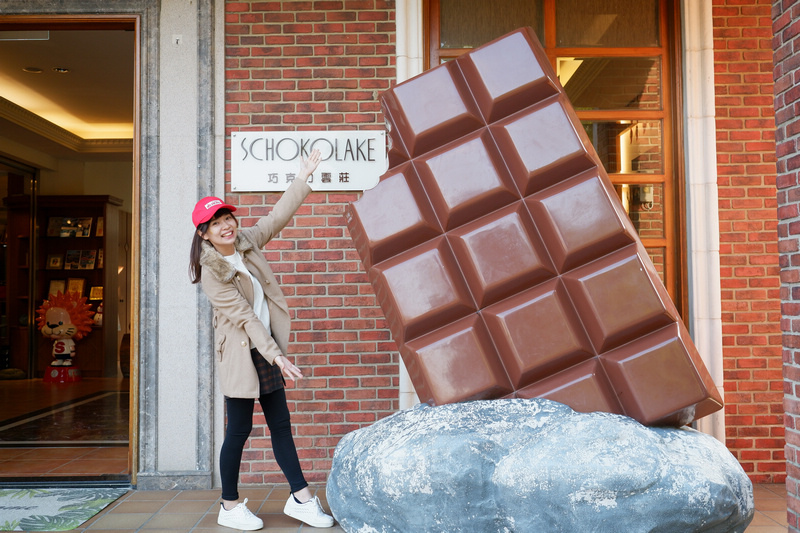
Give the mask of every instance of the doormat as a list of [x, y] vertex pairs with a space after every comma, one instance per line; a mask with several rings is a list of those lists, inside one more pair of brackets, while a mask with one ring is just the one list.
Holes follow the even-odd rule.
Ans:
[[62, 531], [74, 529], [93, 517], [111, 503], [126, 493], [128, 489], [118, 488], [67, 488], [63, 489], [0, 489], [0, 531]]
[[103, 391], [8, 420], [0, 421], [0, 447], [50, 446], [127, 446], [129, 441], [129, 391]]

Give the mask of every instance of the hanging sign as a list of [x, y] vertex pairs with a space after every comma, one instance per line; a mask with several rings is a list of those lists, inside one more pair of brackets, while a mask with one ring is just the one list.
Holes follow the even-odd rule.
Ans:
[[321, 162], [308, 181], [313, 191], [365, 191], [375, 186], [388, 167], [385, 135], [383, 131], [356, 130], [350, 131], [317, 131], [265, 132], [237, 131], [231, 133], [231, 186], [233, 192], [255, 191], [264, 192], [284, 191], [296, 177], [301, 165], [300, 157], [306, 157], [315, 148], [321, 152]]

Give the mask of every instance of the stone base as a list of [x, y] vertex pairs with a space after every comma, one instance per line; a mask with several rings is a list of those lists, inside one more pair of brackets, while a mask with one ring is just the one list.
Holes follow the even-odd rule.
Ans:
[[204, 471], [165, 471], [163, 472], [139, 472], [137, 476], [136, 490], [207, 490], [213, 488], [212, 472]]
[[43, 381], [47, 383], [68, 383], [77, 382], [82, 380], [80, 369], [74, 366], [49, 366], [44, 373]]
[[753, 485], [741, 465], [719, 440], [691, 429], [646, 427], [628, 417], [601, 412], [579, 413], [560, 403], [542, 399], [479, 400], [433, 407], [423, 405], [398, 413], [345, 435], [337, 445], [326, 487], [327, 503], [344, 532], [425, 533], [572, 532], [613, 533], [743, 533], [754, 517]]

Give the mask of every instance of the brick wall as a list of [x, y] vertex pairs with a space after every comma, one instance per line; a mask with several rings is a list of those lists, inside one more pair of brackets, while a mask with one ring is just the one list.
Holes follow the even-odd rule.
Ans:
[[[771, 0], [714, 0], [716, 101], [727, 444], [754, 482], [782, 482], [785, 476], [780, 309], [772, 68]], [[288, 391], [301, 461], [310, 481], [325, 480], [336, 443], [347, 432], [372, 423], [398, 409], [398, 355], [358, 257], [352, 247], [342, 216], [344, 206], [357, 198], [357, 193], [312, 194], [279, 240], [268, 247], [267, 256], [272, 261], [294, 313], [292, 351], [308, 377]], [[226, 136], [237, 130], [384, 128], [378, 97], [394, 80], [394, 3], [388, 0], [302, 2], [226, 2]], [[258, 414], [254, 434], [244, 455], [242, 482], [255, 484], [284, 481], [272, 458], [263, 418]], [[232, 194], [227, 185], [227, 200], [238, 206], [242, 225], [250, 225], [279, 198], [274, 194]], [[782, 225], [782, 237], [792, 233], [788, 225]], [[790, 308], [784, 292], [784, 314]], [[786, 427], [795, 428], [790, 415]], [[784, 320], [784, 330], [795, 323]], [[780, 217], [787, 218], [785, 206]]]
[[[285, 292], [294, 316], [291, 351], [306, 377], [296, 386], [288, 385], [288, 395], [301, 463], [309, 482], [326, 480], [335, 447], [343, 435], [398, 410], [399, 357], [358, 256], [351, 243], [342, 214], [347, 203], [357, 199], [358, 193], [312, 193], [279, 240], [269, 244], [266, 254]], [[226, 137], [236, 130], [363, 129], [384, 129], [378, 97], [395, 80], [394, 2], [381, 0], [348, 0], [342, 1], [226, 2]], [[273, 459], [263, 415], [257, 410], [254, 432], [243, 458], [241, 480], [243, 484], [286, 482]], [[250, 225], [277, 201], [279, 194], [231, 194], [229, 174], [226, 178], [226, 199], [235, 205], [242, 225]]]
[[796, 109], [800, 102], [800, 92], [797, 87], [797, 80], [800, 75], [800, 55], [797, 51], [800, 44], [800, 0], [774, 0], [773, 7], [774, 84], [776, 128], [778, 227], [781, 273], [781, 292], [784, 371], [785, 375], [786, 479], [786, 486], [788, 498], [788, 520], [791, 531], [799, 531], [800, 491], [797, 484], [800, 479], [800, 439], [798, 417], [800, 413], [800, 317], [800, 276], [798, 269], [800, 262], [800, 222], [798, 170], [800, 166], [800, 159], [797, 154], [800, 123]]
[[726, 409], [727, 445], [754, 482], [782, 482], [785, 476], [782, 367], [780, 324], [780, 284], [777, 243], [776, 180], [772, 67], [772, 40], [771, 0], [714, 0], [713, 7], [718, 171], [724, 372]]

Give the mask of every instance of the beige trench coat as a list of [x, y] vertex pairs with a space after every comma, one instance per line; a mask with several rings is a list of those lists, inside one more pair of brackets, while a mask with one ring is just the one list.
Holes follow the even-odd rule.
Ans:
[[271, 336], [253, 311], [254, 291], [250, 278], [240, 274], [209, 242], [204, 241], [200, 259], [202, 288], [213, 306], [213, 321], [215, 336], [215, 354], [221, 392], [227, 397], [240, 398], [259, 398], [259, 379], [251, 358], [250, 341], [271, 365], [278, 355], [287, 355], [290, 326], [290, 318], [288, 304], [262, 251], [263, 246], [278, 234], [288, 223], [311, 190], [305, 182], [296, 179], [284, 193], [268, 215], [262, 218], [252, 227], [240, 229], [235, 244], [246, 267], [260, 283], [266, 297], [270, 314]]

